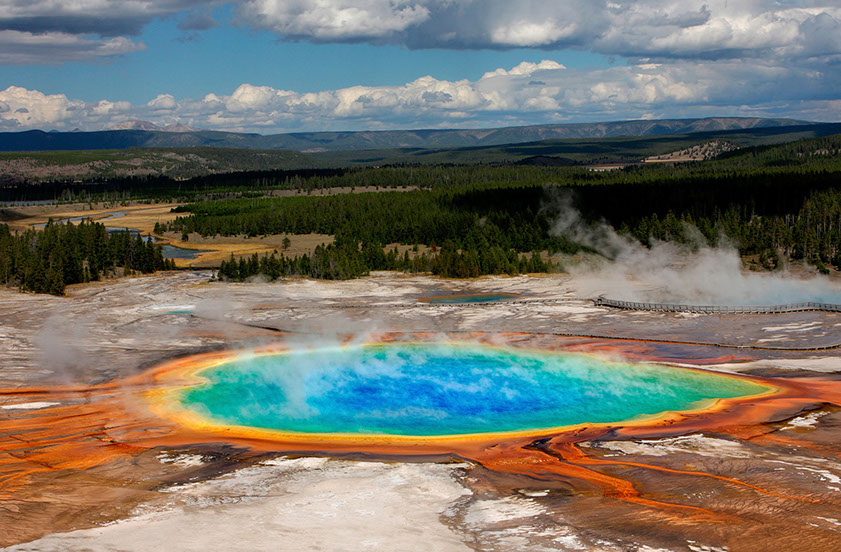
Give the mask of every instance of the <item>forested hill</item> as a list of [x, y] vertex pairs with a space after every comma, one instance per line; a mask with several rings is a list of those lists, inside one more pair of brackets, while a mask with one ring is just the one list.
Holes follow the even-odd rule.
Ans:
[[504, 145], [438, 148], [403, 148], [395, 149], [330, 151], [309, 154], [313, 157], [336, 166], [361, 166], [407, 164], [447, 164], [512, 163], [561, 166], [583, 164], [637, 163], [651, 156], [657, 156], [716, 142], [722, 142], [739, 149], [749, 147], [780, 144], [841, 133], [841, 123], [823, 123], [797, 126], [749, 128], [647, 136], [544, 140], [524, 143], [509, 143]]
[[[344, 188], [351, 190], [363, 188], [413, 188], [428, 189], [502, 185], [509, 186], [543, 186], [549, 183], [579, 188], [591, 184], [618, 186], [641, 184], [667, 184], [676, 208], [695, 193], [697, 182], [713, 181], [727, 186], [727, 179], [739, 173], [741, 178], [761, 180], [770, 174], [779, 173], [790, 179], [798, 193], [825, 179], [801, 178], [803, 174], [827, 173], [831, 181], [841, 183], [841, 134], [775, 145], [743, 148], [711, 160], [676, 164], [648, 164], [632, 166], [620, 171], [594, 172], [580, 166], [565, 166], [521, 164], [448, 164], [345, 168], [273, 169], [202, 175], [183, 180], [175, 175], [126, 176], [77, 182], [65, 180], [22, 182], [0, 182], [0, 202], [44, 200], [89, 200], [123, 198], [189, 201], [208, 194], [225, 197], [272, 195], [275, 190], [300, 190], [310, 192], [321, 189]], [[74, 155], [74, 152], [49, 152], [32, 156]], [[248, 155], [249, 151], [220, 149], [214, 151]], [[5, 156], [15, 156], [20, 154], [0, 153], [0, 163]], [[295, 152], [275, 152], [281, 154], [303, 155]], [[755, 202], [757, 198], [745, 196], [744, 200]], [[97, 152], [78, 152], [80, 156]]]
[[128, 129], [91, 132], [46, 132], [38, 130], [0, 133], [0, 151], [24, 151], [122, 149], [133, 147], [195, 147], [199, 146], [256, 149], [284, 149], [302, 151], [327, 151], [405, 148], [442, 148], [502, 145], [556, 139], [602, 138], [622, 136], [650, 136], [744, 129], [767, 129], [817, 124], [787, 119], [743, 118], [706, 118], [698, 119], [641, 120], [597, 123], [559, 124], [483, 129], [446, 129], [379, 131], [313, 132], [267, 135], [211, 131], [168, 132]]
[[326, 164], [301, 152], [284, 150], [263, 150], [197, 147], [193, 148], [134, 148], [122, 150], [91, 150], [24, 152], [0, 152], [0, 188], [6, 183], [28, 182], [99, 180], [123, 177], [145, 177], [164, 176], [180, 179], [223, 173], [257, 171], [319, 168]]

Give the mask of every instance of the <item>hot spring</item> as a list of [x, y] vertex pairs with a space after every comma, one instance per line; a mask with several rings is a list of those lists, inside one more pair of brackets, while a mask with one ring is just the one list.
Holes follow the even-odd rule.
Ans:
[[477, 294], [459, 294], [436, 296], [422, 299], [419, 301], [435, 304], [450, 304], [473, 303], [487, 303], [507, 301], [520, 298], [519, 295], [508, 293], [479, 293]]
[[652, 417], [665, 412], [709, 408], [719, 399], [765, 394], [771, 387], [738, 377], [659, 365], [612, 362], [593, 355], [541, 352], [478, 345], [402, 343], [336, 347], [265, 354], [242, 355], [196, 372], [203, 382], [180, 391], [177, 396], [180, 406], [214, 423], [293, 433], [416, 436], [428, 437], [507, 432], [527, 432], [583, 424], [612, 423]]

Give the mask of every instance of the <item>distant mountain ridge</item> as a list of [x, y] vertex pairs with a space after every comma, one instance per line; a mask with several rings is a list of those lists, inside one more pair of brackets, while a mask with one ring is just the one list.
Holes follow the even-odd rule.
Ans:
[[136, 120], [127, 120], [112, 127], [108, 130], [138, 130], [151, 131], [174, 132], [198, 132], [200, 129], [192, 127], [179, 123], [166, 125], [162, 127], [148, 121]]
[[814, 125], [818, 123], [788, 119], [714, 117], [699, 119], [637, 120], [594, 123], [555, 124], [483, 129], [441, 129], [378, 131], [312, 132], [267, 135], [201, 130], [197, 130], [181, 125], [171, 125], [161, 128], [142, 121], [127, 121], [124, 125], [131, 128], [89, 132], [46, 132], [39, 130], [0, 133], [0, 151], [92, 150], [101, 149], [125, 149], [133, 147], [201, 147], [260, 149], [281, 149], [314, 152], [401, 148], [430, 148], [486, 146], [532, 142], [545, 140], [652, 136], [716, 131]]

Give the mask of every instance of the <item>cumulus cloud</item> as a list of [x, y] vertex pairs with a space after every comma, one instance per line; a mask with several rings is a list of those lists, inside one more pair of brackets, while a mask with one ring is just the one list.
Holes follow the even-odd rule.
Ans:
[[90, 103], [13, 86], [0, 93], [0, 126], [6, 129], [52, 128], [69, 129], [76, 127], [91, 130], [108, 128], [128, 119], [148, 120], [160, 125], [180, 122], [192, 127], [265, 133], [304, 130], [341, 130], [449, 127], [486, 127], [553, 122], [638, 118], [712, 116], [781, 116], [823, 120], [841, 120], [837, 91], [841, 86], [841, 73], [816, 71], [808, 67], [782, 67], [769, 62], [757, 62], [747, 65], [738, 61], [688, 61], [681, 63], [644, 63], [593, 70], [570, 69], [555, 61], [547, 60], [488, 71], [477, 80], [440, 80], [428, 75], [399, 86], [355, 86], [339, 89], [304, 93], [248, 83], [241, 84], [229, 95], [210, 93], [198, 99], [176, 98], [170, 94], [160, 94], [142, 106], [107, 100]]
[[0, 114], [7, 123], [14, 123], [21, 128], [36, 128], [41, 125], [60, 124], [76, 115], [75, 112], [85, 107], [85, 103], [78, 100], [69, 100], [65, 95], [46, 95], [40, 92], [19, 87], [12, 86], [0, 93], [0, 102], [8, 106], [8, 110]]
[[62, 62], [86, 60], [119, 55], [146, 49], [145, 44], [122, 37], [116, 37], [108, 39], [92, 39], [61, 32], [49, 32], [38, 34], [12, 30], [0, 30], [0, 63], [20, 65], [24, 64], [43, 63], [57, 64]]
[[62, 32], [70, 34], [96, 34], [107, 37], [123, 35], [138, 35], [144, 26], [155, 18], [167, 16], [201, 6], [216, 3], [205, 0], [76, 0], [68, 1], [46, 0], [0, 0], [0, 29], [9, 29], [36, 33], [51, 32]]
[[293, 39], [305, 38], [320, 41], [347, 41], [380, 40], [402, 32], [427, 20], [430, 15], [429, 9], [421, 2], [398, 0], [249, 0], [242, 2], [241, 13], [242, 18], [257, 27], [267, 29]]
[[175, 109], [177, 106], [175, 99], [171, 94], [160, 94], [148, 102], [146, 106], [153, 110], [158, 111], [169, 111]]
[[7, 110], [0, 108], [0, 127], [9, 130], [20, 130], [38, 128], [58, 128], [71, 129], [76, 127], [92, 129], [99, 129], [116, 119], [125, 118], [133, 109], [130, 102], [101, 100], [96, 102], [87, 103], [83, 101], [70, 99], [66, 95], [60, 94], [48, 95], [36, 90], [29, 90], [21, 87], [11, 86], [0, 92], [0, 107], [6, 106]]
[[641, 0], [633, 2], [614, 2], [607, 0], [570, 0], [562, 2], [547, 2], [543, 0], [388, 0], [241, 0], [240, 19], [253, 27], [268, 30], [288, 39], [306, 39], [315, 41], [393, 43], [416, 48], [506, 48], [525, 47], [554, 48], [575, 47], [612, 55], [636, 57], [693, 58], [712, 58], [717, 59], [764, 55], [811, 56], [838, 53], [841, 34], [841, 7], [831, 0], [804, 0], [800, 2], [780, 2], [776, 0], [753, 0], [746, 2], [727, 0]]
[[[68, 1], [46, 0], [0, 0], [0, 63], [13, 64], [54, 64], [72, 61], [88, 61], [110, 56], [116, 56], [145, 49], [145, 45], [128, 37], [139, 35], [145, 25], [157, 18], [166, 17], [200, 6], [217, 3], [204, 0], [78, 0]], [[194, 27], [207, 26], [208, 22], [193, 18], [189, 15], [184, 19]], [[200, 18], [200, 11], [194, 16]]]
[[[746, 0], [639, 0], [621, 3], [610, 0], [570, 0], [550, 2], [541, 0], [101, 0], [0, 0], [0, 31], [14, 31], [34, 37], [64, 35], [83, 41], [105, 44], [110, 38], [122, 38], [123, 44], [113, 44], [114, 53], [124, 53], [131, 42], [127, 37], [139, 35], [145, 25], [157, 18], [179, 17], [178, 28], [191, 33], [216, 26], [210, 8], [225, 4], [233, 6], [240, 24], [274, 33], [281, 39], [326, 42], [397, 44], [412, 48], [501, 49], [526, 47], [548, 49], [575, 48], [630, 58], [679, 59], [715, 59], [760, 58], [810, 59], [841, 56], [841, 8], [836, 0]], [[0, 62], [12, 63], [49, 61], [51, 57], [34, 49], [27, 58], [0, 58]], [[71, 59], [81, 59], [85, 52], [79, 49]], [[89, 55], [103, 55], [107, 48]]]
[[566, 69], [563, 65], [551, 60], [543, 60], [539, 63], [527, 62], [523, 62], [509, 70], [502, 68], [498, 68], [493, 71], [485, 73], [482, 78], [485, 79], [497, 76], [531, 76], [536, 72], [546, 70], [553, 70]]

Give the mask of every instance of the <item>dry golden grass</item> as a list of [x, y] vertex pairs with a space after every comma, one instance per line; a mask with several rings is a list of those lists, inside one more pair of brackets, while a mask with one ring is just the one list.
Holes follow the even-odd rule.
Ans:
[[109, 220], [100, 221], [108, 227], [117, 227], [121, 228], [126, 227], [139, 230], [144, 233], [152, 233], [156, 223], [166, 223], [171, 221], [181, 214], [177, 213], [172, 213], [171, 210], [177, 204], [168, 204], [145, 209], [139, 209], [127, 211], [125, 216]]
[[[177, 259], [175, 264], [180, 267], [217, 267], [222, 260], [229, 260], [232, 254], [236, 260], [242, 257], [249, 257], [255, 253], [261, 256], [275, 252], [294, 257], [306, 254], [310, 255], [318, 245], [330, 243], [334, 240], [331, 235], [315, 234], [298, 235], [290, 234], [270, 235], [262, 237], [249, 238], [245, 236], [203, 237], [195, 233], [190, 234], [187, 241], [181, 241], [178, 233], [169, 232], [160, 237], [173, 246], [189, 249], [194, 249], [208, 251], [191, 260]], [[283, 250], [283, 239], [288, 236], [291, 244], [288, 249]]]
[[[167, 222], [174, 219], [178, 215], [169, 211], [180, 204], [175, 203], [165, 204], [139, 204], [122, 207], [118, 206], [105, 207], [94, 204], [92, 208], [88, 208], [88, 204], [42, 205], [22, 207], [14, 210], [29, 217], [15, 221], [9, 226], [21, 230], [31, 228], [36, 225], [45, 223], [50, 219], [59, 220], [82, 217], [101, 222], [108, 227], [121, 228], [125, 227], [137, 229], [145, 233], [151, 233], [156, 222]], [[111, 220], [102, 220], [116, 213], [125, 213], [125, 215]]]
[[[288, 256], [311, 255], [316, 246], [333, 242], [333, 236], [320, 234], [288, 235], [291, 243], [288, 249], [283, 249], [285, 234], [251, 238], [244, 236], [212, 237], [206, 238], [194, 233], [189, 235], [187, 241], [181, 241], [181, 233], [170, 232], [158, 236], [165, 243], [181, 248], [206, 251], [194, 259], [174, 259], [177, 267], [215, 267], [232, 255], [236, 258], [247, 257], [255, 253], [259, 255], [281, 252]], [[47, 222], [50, 218], [57, 220], [84, 217], [100, 222], [107, 227], [136, 229], [145, 234], [152, 234], [156, 223], [165, 223], [173, 220], [180, 214], [171, 212], [177, 203], [160, 204], [138, 204], [126, 206], [94, 206], [90, 209], [88, 204], [42, 205], [23, 207], [15, 210], [29, 217], [9, 223], [14, 230], [25, 230]], [[116, 218], [104, 220], [116, 213], [126, 213]]]

